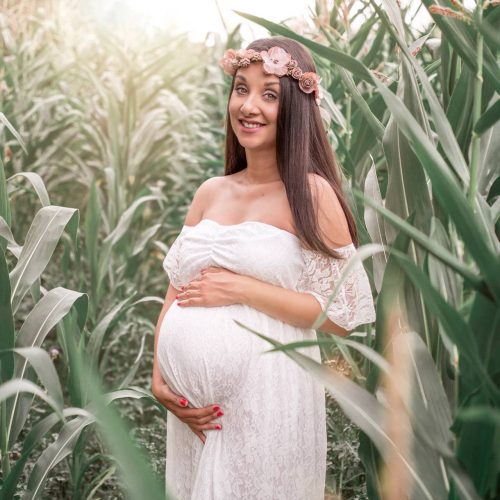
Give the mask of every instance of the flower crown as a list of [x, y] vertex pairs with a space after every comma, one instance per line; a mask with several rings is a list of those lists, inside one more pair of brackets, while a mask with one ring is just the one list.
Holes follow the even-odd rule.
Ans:
[[319, 107], [322, 94], [319, 85], [321, 78], [314, 72], [304, 72], [299, 68], [296, 60], [292, 59], [290, 54], [280, 47], [274, 46], [268, 50], [258, 51], [251, 49], [242, 49], [238, 50], [230, 49], [226, 50], [219, 62], [225, 73], [231, 76], [235, 75], [238, 68], [249, 66], [251, 62], [263, 62], [263, 71], [267, 74], [273, 74], [279, 77], [286, 76], [290, 76], [298, 81], [300, 90], [308, 94], [314, 92], [315, 102]]

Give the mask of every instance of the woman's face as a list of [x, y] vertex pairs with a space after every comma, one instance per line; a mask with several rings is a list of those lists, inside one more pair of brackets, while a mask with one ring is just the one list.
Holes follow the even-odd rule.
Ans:
[[[277, 75], [267, 75], [263, 72], [262, 63], [254, 62], [245, 68], [239, 68], [235, 76], [234, 87], [229, 102], [229, 111], [231, 126], [241, 146], [247, 149], [275, 148], [276, 144], [277, 120], [280, 87]], [[261, 124], [259, 126], [247, 124]]]

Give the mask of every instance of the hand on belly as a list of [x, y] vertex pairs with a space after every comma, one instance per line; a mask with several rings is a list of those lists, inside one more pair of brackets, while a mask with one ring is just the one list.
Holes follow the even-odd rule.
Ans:
[[155, 385], [152, 391], [156, 399], [166, 408], [178, 418], [190, 427], [193, 432], [198, 436], [204, 444], [206, 437], [203, 430], [222, 430], [222, 425], [218, 422], [213, 422], [224, 414], [219, 404], [213, 404], [200, 408], [187, 408], [188, 402], [180, 396], [172, 391], [166, 383]]
[[181, 292], [176, 297], [178, 306], [183, 307], [191, 306], [206, 307], [212, 307], [236, 304], [241, 303], [241, 291], [245, 281], [250, 277], [241, 275], [224, 268], [212, 266], [201, 270], [199, 278], [193, 280], [181, 288]]

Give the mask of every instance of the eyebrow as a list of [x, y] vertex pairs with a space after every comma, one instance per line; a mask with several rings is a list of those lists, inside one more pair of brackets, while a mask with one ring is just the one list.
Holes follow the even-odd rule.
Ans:
[[[279, 81], [275, 81], [271, 82], [267, 82], [263, 85], [267, 87], [268, 86], [279, 85]], [[243, 80], [245, 82], [247, 81], [245, 77], [243, 75], [238, 74], [235, 78]]]

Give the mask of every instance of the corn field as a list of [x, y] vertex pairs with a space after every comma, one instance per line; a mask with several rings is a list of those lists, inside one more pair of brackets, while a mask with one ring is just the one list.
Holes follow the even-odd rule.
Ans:
[[[161, 262], [180, 229], [193, 194], [203, 180], [224, 173], [223, 147], [228, 85], [217, 62], [226, 48], [242, 48], [241, 27], [203, 43], [160, 30], [147, 34], [131, 26], [106, 29], [85, 11], [84, 2], [0, 0], [0, 499], [23, 498], [173, 498], [164, 486], [165, 409], [150, 391], [154, 328], [167, 286]], [[266, 338], [273, 356], [289, 356], [325, 385], [328, 395], [328, 499], [494, 499], [500, 496], [500, 196], [500, 6], [498, 0], [480, 0], [466, 7], [458, 0], [412, 0], [405, 6], [394, 0], [317, 0], [307, 22], [274, 22], [237, 10], [242, 21], [301, 42], [314, 56], [324, 95], [321, 110], [357, 221], [361, 244], [354, 259], [361, 260], [370, 276], [378, 320], [342, 338], [317, 331], [324, 361], [321, 365], [295, 350], [307, 343], [281, 344], [239, 322], [248, 334]], [[417, 30], [414, 15], [425, 11], [431, 20]]]

